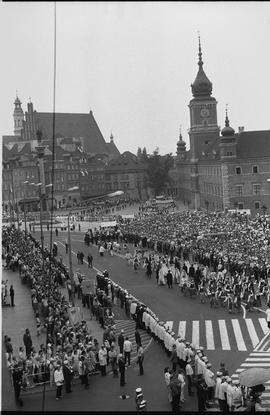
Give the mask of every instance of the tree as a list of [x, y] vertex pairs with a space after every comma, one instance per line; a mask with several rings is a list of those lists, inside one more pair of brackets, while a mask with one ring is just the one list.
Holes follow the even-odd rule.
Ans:
[[142, 156], [142, 151], [141, 147], [138, 147], [137, 153], [137, 157], [140, 161]]
[[148, 156], [147, 160], [146, 181], [147, 185], [154, 191], [155, 196], [159, 195], [165, 188], [168, 183], [170, 183], [169, 171], [173, 166], [173, 158], [171, 153], [164, 156], [160, 156], [158, 147], [156, 148], [152, 155]]

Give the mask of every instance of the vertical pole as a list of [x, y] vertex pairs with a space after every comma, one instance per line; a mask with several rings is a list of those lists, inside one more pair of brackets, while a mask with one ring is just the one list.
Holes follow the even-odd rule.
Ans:
[[75, 304], [74, 301], [74, 280], [73, 275], [72, 258], [71, 240], [70, 231], [70, 215], [71, 211], [69, 211], [68, 214], [68, 241], [69, 259], [69, 271], [71, 283], [72, 291], [72, 304], [73, 308]]
[[26, 234], [27, 230], [26, 225], [26, 207], [25, 200], [26, 196], [25, 187], [24, 190], [24, 205], [23, 203], [24, 209], [24, 217], [25, 233], [25, 240], [26, 238]]
[[41, 242], [42, 258], [42, 266], [44, 272], [44, 254], [43, 256], [44, 248], [44, 240], [43, 229], [42, 212], [43, 195], [42, 195], [40, 191], [40, 226], [41, 238]]

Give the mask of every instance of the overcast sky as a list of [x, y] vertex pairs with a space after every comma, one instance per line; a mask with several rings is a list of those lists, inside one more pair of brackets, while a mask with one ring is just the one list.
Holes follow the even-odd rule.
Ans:
[[[205, 72], [213, 84], [213, 96], [218, 100], [218, 124], [222, 127], [224, 123], [225, 107], [228, 102], [230, 123], [236, 129], [242, 125], [247, 130], [270, 129], [269, 81], [270, 61], [270, 2], [154, 2], [144, 3], [112, 2], [96, 3], [60, 2], [56, 4], [57, 14], [57, 43], [56, 112], [87, 113], [91, 109], [104, 137], [107, 142], [112, 131], [116, 144], [121, 152], [128, 150], [136, 153], [138, 146], [145, 147], [149, 153], [159, 146], [161, 155], [170, 152], [175, 153], [181, 124], [183, 138], [188, 144], [189, 114], [188, 103], [192, 97], [190, 85], [195, 79], [198, 68], [198, 30], [200, 32]], [[2, 134], [13, 134], [13, 104], [17, 89], [25, 111], [30, 96], [36, 111], [51, 112], [53, 108], [53, 20], [54, 4], [49, 2], [42, 3], [25, 2], [21, 3], [4, 3], [0, 4], [1, 58], [1, 116]]]

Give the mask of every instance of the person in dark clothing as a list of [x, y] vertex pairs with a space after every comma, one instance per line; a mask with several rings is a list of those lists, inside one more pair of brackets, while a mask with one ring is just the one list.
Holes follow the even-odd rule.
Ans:
[[93, 268], [93, 257], [90, 252], [87, 257], [88, 264], [88, 268]]
[[11, 301], [11, 305], [13, 308], [15, 304], [14, 303], [14, 298], [15, 292], [12, 284], [10, 287], [10, 295]]
[[80, 261], [83, 266], [84, 257], [84, 253], [82, 252], [80, 252]]
[[59, 229], [55, 228], [55, 234], [57, 238], [58, 236], [58, 230]]
[[135, 331], [135, 339], [137, 347], [137, 353], [139, 349], [139, 348], [141, 345], [141, 337], [139, 332], [137, 328]]
[[118, 337], [118, 344], [120, 352], [120, 354], [123, 354], [124, 338], [123, 332], [125, 331], [121, 330], [121, 332]]
[[26, 352], [26, 356], [29, 357], [32, 349], [32, 340], [29, 329], [27, 328], [25, 331], [23, 338], [23, 341], [25, 346]]
[[181, 391], [181, 385], [179, 381], [178, 382], [178, 377], [176, 373], [172, 375], [169, 386], [171, 391], [172, 399], [172, 412], [179, 412], [179, 408]]
[[167, 278], [167, 282], [168, 288], [173, 288], [173, 279], [171, 271], [169, 270], [166, 277]]
[[172, 368], [173, 372], [176, 372], [178, 362], [178, 358], [176, 349], [176, 345], [173, 345], [172, 348], [172, 352], [170, 358], [172, 364]]
[[118, 366], [120, 374], [120, 386], [124, 386], [126, 382], [125, 381], [125, 364], [124, 360], [123, 355], [121, 352], [118, 356]]
[[15, 395], [16, 404], [23, 406], [23, 402], [20, 396], [22, 381], [23, 372], [22, 369], [20, 369], [18, 364], [14, 364], [14, 369], [12, 374], [14, 391]]
[[68, 250], [69, 246], [67, 241], [66, 240], [65, 245], [66, 254], [68, 254]]
[[206, 383], [204, 379], [202, 374], [199, 374], [196, 386], [197, 388], [197, 394], [198, 408], [198, 412], [201, 414], [205, 412], [206, 410], [206, 403], [208, 392], [208, 388]]
[[65, 386], [66, 393], [70, 393], [72, 392], [71, 388], [71, 384], [73, 377], [73, 370], [70, 366], [67, 359], [66, 361], [65, 359], [63, 366], [63, 374], [64, 378]]
[[139, 346], [137, 357], [137, 362], [139, 366], [139, 374], [140, 376], [144, 374], [143, 362], [144, 360], [144, 350], [142, 346]]

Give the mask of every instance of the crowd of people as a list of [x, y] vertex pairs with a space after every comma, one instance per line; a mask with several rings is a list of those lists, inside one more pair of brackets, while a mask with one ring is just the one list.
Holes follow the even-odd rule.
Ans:
[[[237, 381], [233, 382], [223, 366], [215, 373], [202, 348], [198, 345], [193, 345], [179, 336], [175, 340], [175, 335], [149, 308], [109, 279], [107, 271], [97, 276], [95, 293], [80, 292], [83, 301], [90, 309], [105, 330], [106, 335], [101, 346], [88, 332], [84, 321], [72, 326], [69, 319], [69, 303], [61, 293], [61, 287], [65, 281], [69, 282], [68, 270], [45, 250], [42, 256], [40, 245], [30, 234], [25, 239], [23, 233], [14, 228], [3, 229], [3, 248], [7, 267], [18, 268], [19, 272], [27, 281], [31, 289], [34, 312], [44, 316], [47, 327], [47, 344], [38, 350], [32, 350], [21, 359], [9, 354], [7, 358], [8, 364], [14, 370], [18, 368], [36, 378], [41, 366], [43, 378], [59, 384], [56, 399], [61, 396], [62, 381], [55, 380], [55, 369], [64, 373], [64, 365], [68, 365], [71, 372], [80, 377], [83, 384], [88, 387], [84, 372], [100, 369], [102, 375], [106, 375], [106, 366], [110, 363], [114, 375], [119, 369], [120, 375], [120, 386], [125, 384], [124, 373], [120, 367], [130, 364], [127, 352], [116, 343], [116, 339], [111, 308], [118, 301], [120, 307], [125, 308], [126, 314], [135, 320], [137, 328], [145, 329], [164, 348], [171, 360], [171, 368], [165, 369], [165, 382], [168, 389], [168, 398], [174, 411], [185, 404], [185, 383], [191, 397], [196, 389], [198, 400], [198, 410], [204, 412], [216, 399], [222, 412], [246, 406], [247, 402], [258, 401], [260, 392], [241, 387]], [[252, 219], [241, 216], [222, 213], [188, 212], [166, 214], [157, 212], [139, 216], [139, 220], [121, 224], [113, 229], [99, 230], [90, 233], [88, 242], [103, 246], [107, 244], [122, 244], [127, 261], [133, 265], [135, 271], [140, 266], [144, 267], [149, 278], [155, 273], [157, 282], [161, 286], [167, 284], [170, 289], [177, 283], [183, 292], [195, 290], [202, 302], [208, 297], [213, 307], [220, 301], [227, 302], [230, 311], [245, 299], [247, 304], [260, 306], [262, 295], [269, 302], [268, 296], [270, 271], [269, 253], [270, 237], [270, 220], [268, 216], [258, 216]], [[130, 251], [128, 243], [134, 245], [134, 253]], [[102, 311], [97, 313], [99, 306]]]

